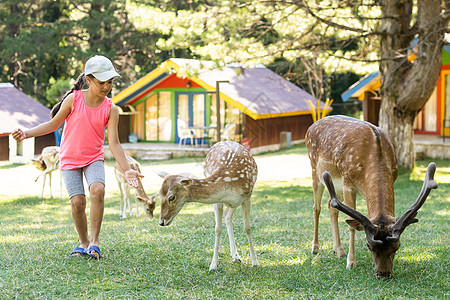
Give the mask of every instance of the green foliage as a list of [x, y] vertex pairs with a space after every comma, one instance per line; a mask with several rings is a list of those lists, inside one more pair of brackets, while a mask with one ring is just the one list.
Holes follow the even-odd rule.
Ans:
[[52, 106], [60, 101], [62, 96], [65, 92], [67, 90], [71, 89], [71, 84], [70, 86], [69, 80], [61, 78], [55, 81], [52, 77], [50, 81], [51, 86], [50, 87], [46, 92], [46, 98], [48, 102], [48, 104]]
[[50, 88], [50, 78], [76, 78], [83, 70], [84, 62], [90, 57], [96, 54], [102, 54], [109, 57], [116, 65], [123, 78], [115, 82], [114, 91], [117, 92], [154, 68], [169, 57], [166, 53], [159, 52], [155, 44], [161, 36], [150, 32], [140, 32], [128, 18], [127, 4], [125, 1], [107, 0], [109, 1], [59, 0], [21, 1], [7, 0], [0, 3], [0, 15], [4, 21], [0, 26], [0, 60], [2, 67], [0, 71], [0, 82], [10, 82], [27, 94], [37, 99], [42, 103], [48, 106], [52, 105], [53, 98], [48, 99], [46, 93]]
[[[317, 23], [302, 7], [283, 2], [249, 1], [154, 1], [150, 0], [128, 1], [111, 0], [103, 1], [68, 0], [53, 0], [25, 1], [5, 0], [0, 3], [0, 15], [5, 22], [0, 25], [0, 58], [2, 65], [0, 69], [0, 82], [11, 82], [23, 91], [49, 107], [54, 103], [53, 95], [47, 98], [47, 93], [51, 88], [50, 78], [75, 78], [82, 72], [84, 63], [90, 57], [96, 54], [103, 54], [112, 59], [122, 76], [114, 85], [113, 95], [155, 68], [170, 57], [207, 59], [222, 63], [239, 62], [249, 66], [258, 63], [275, 66], [282, 61], [295, 66], [295, 73], [285, 67], [273, 69], [284, 70], [279, 73], [307, 90], [317, 88], [309, 86], [302, 63], [306, 60], [317, 60], [320, 69], [313, 72], [326, 73], [336, 72], [336, 68], [324, 67], [334, 65], [327, 51], [341, 55], [358, 52], [361, 44], [357, 39], [343, 41], [349, 34]], [[373, 22], [361, 19], [359, 15], [367, 12], [361, 6], [358, 10], [349, 11], [342, 7], [340, 14], [354, 25], [369, 27]], [[317, 13], [327, 15], [332, 7], [323, 6]], [[352, 69], [356, 64], [346, 67]], [[315, 51], [322, 51], [319, 56]], [[309, 4], [313, 8], [317, 6]]]
[[[349, 272], [345, 268], [345, 259], [338, 259], [333, 252], [328, 213], [324, 196], [319, 231], [321, 249], [318, 255], [310, 255], [313, 230], [312, 191], [309, 178], [275, 182], [257, 182], [252, 200], [252, 235], [261, 268], [252, 268], [249, 257], [248, 244], [243, 228], [242, 211], [238, 208], [234, 217], [236, 244], [242, 259], [242, 264], [231, 263], [227, 239], [224, 227], [219, 265], [217, 272], [208, 272], [214, 241], [214, 221], [212, 205], [187, 204], [169, 227], [158, 226], [159, 206], [155, 211], [155, 219], [150, 220], [145, 216], [122, 219], [118, 216], [119, 192], [107, 196], [101, 239], [102, 260], [97, 261], [82, 257], [68, 257], [69, 252], [78, 244], [68, 202], [57, 199], [45, 199], [44, 206], [36, 196], [8, 197], [0, 196], [0, 298], [41, 299], [126, 299], [337, 299], [444, 299], [450, 296], [449, 278], [449, 249], [450, 228], [448, 217], [450, 213], [450, 165], [448, 161], [437, 161], [438, 168], [436, 176], [440, 188], [433, 190], [418, 215], [419, 223], [410, 225], [401, 236], [402, 245], [395, 258], [393, 279], [380, 281], [374, 277], [372, 258], [366, 247], [364, 233], [356, 232], [356, 245], [357, 268]], [[412, 203], [420, 190], [428, 161], [420, 161], [412, 172], [402, 172], [395, 185], [397, 215], [403, 213]], [[347, 248], [346, 217], [340, 214], [342, 244]], [[306, 154], [303, 147], [287, 150], [284, 154]], [[357, 198], [357, 210], [366, 211], [365, 203]]]

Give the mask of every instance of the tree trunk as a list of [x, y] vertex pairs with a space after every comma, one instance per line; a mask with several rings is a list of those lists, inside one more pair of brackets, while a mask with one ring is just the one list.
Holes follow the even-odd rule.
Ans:
[[[380, 38], [380, 49], [381, 61], [380, 65], [381, 81], [380, 91], [382, 100], [379, 123], [382, 128], [386, 129], [393, 139], [396, 145], [399, 166], [411, 169], [414, 165], [413, 123], [415, 117], [425, 104], [433, 92], [439, 76], [442, 59], [442, 50], [447, 20], [441, 16], [441, 0], [417, 0], [418, 9], [417, 20], [414, 26], [411, 26], [413, 0], [398, 1], [386, 0], [381, 2], [382, 16], [380, 23], [380, 30], [382, 34]], [[414, 53], [417, 57], [413, 62], [409, 61], [408, 57]], [[412, 47], [411, 43], [416, 38], [416, 47]]]
[[395, 99], [388, 99], [388, 97], [382, 97], [381, 110], [379, 123], [381, 127], [387, 130], [392, 138], [395, 144], [398, 161], [400, 166], [405, 168], [412, 169], [414, 165], [415, 159], [414, 145], [413, 141], [414, 137], [413, 130], [413, 124], [416, 113], [414, 112], [400, 111], [395, 109], [394, 110], [390, 103], [395, 103]]

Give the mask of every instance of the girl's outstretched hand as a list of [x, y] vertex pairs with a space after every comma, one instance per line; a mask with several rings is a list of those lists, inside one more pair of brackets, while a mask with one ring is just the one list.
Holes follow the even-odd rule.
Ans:
[[136, 171], [132, 169], [130, 169], [124, 172], [125, 178], [130, 185], [135, 188], [137, 188], [138, 187], [139, 179], [144, 177], [145, 176]]
[[25, 134], [22, 130], [22, 129], [18, 128], [20, 129], [15, 129], [11, 134], [12, 136], [15, 140], [20, 142], [21, 141], [25, 139], [26, 139], [26, 135]]

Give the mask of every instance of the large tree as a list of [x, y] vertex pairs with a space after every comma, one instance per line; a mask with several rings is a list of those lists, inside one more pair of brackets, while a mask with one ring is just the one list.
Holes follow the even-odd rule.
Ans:
[[[417, 0], [417, 6], [414, 5], [412, 0], [395, 1], [385, 0], [381, 3], [381, 17], [379, 30], [380, 42], [380, 49], [381, 93], [382, 101], [380, 115], [380, 126], [386, 129], [394, 139], [397, 147], [397, 153], [400, 166], [412, 169], [414, 162], [413, 123], [416, 116], [432, 94], [438, 80], [442, 59], [442, 50], [448, 22], [449, 4], [439, 0]], [[416, 59], [411, 61], [407, 58], [412, 54], [416, 55]], [[413, 14], [416, 8], [418, 13], [413, 21]]]
[[[351, 70], [361, 73], [371, 70], [365, 67], [377, 64], [381, 72], [382, 84], [381, 89], [382, 105], [380, 113], [380, 126], [386, 129], [395, 141], [400, 166], [412, 169], [414, 162], [413, 135], [413, 125], [414, 119], [431, 95], [438, 80], [442, 49], [449, 16], [449, 2], [442, 0], [318, 0], [258, 0], [253, 1], [223, 1], [213, 6], [206, 5], [201, 9], [185, 14], [179, 11], [178, 16], [179, 22], [175, 22], [170, 38], [159, 42], [163, 48], [185, 47], [201, 57], [228, 63], [237, 61], [245, 64], [264, 63], [268, 65], [275, 61], [290, 61], [293, 67], [300, 61], [306, 62], [301, 70], [313, 70], [307, 66], [322, 66], [312, 73], [316, 78], [320, 78], [323, 69], [330, 77], [333, 73]], [[414, 53], [417, 58], [413, 61], [407, 59]]]

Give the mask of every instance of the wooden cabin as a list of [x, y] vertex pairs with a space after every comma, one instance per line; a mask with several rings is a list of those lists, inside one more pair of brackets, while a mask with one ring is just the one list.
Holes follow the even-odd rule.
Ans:
[[[442, 62], [439, 79], [433, 93], [422, 110], [415, 119], [414, 126], [414, 132], [418, 134], [424, 134], [446, 136], [450, 136], [450, 46], [443, 47]], [[345, 101], [351, 98], [356, 98], [363, 102], [364, 119], [378, 126], [380, 106], [379, 87], [380, 89], [380, 73], [376, 72], [367, 75], [353, 85], [340, 96]]]
[[[237, 65], [217, 66], [214, 62], [185, 59], [170, 59], [113, 98], [113, 102], [124, 109], [119, 124], [119, 132], [122, 143], [130, 133], [136, 135], [139, 142], [163, 142], [180, 143], [182, 128], [204, 130], [205, 136], [214, 142], [225, 138], [241, 142], [253, 150], [263, 151], [278, 149], [282, 139], [288, 137], [292, 143], [303, 140], [307, 129], [313, 122], [307, 100], [316, 101], [313, 96], [296, 86], [262, 65], [249, 69]], [[198, 143], [203, 141], [197, 137], [193, 140]], [[226, 132], [229, 127], [232, 132]], [[186, 143], [192, 143], [187, 138]]]
[[21, 142], [15, 141], [8, 133], [17, 128], [31, 128], [43, 122], [50, 120], [50, 110], [40, 103], [36, 101], [19, 90], [15, 86], [10, 83], [0, 83], [0, 161], [5, 161], [9, 160], [10, 163], [27, 163], [36, 155], [41, 153], [44, 147], [57, 144], [53, 133], [39, 137], [27, 139]]

